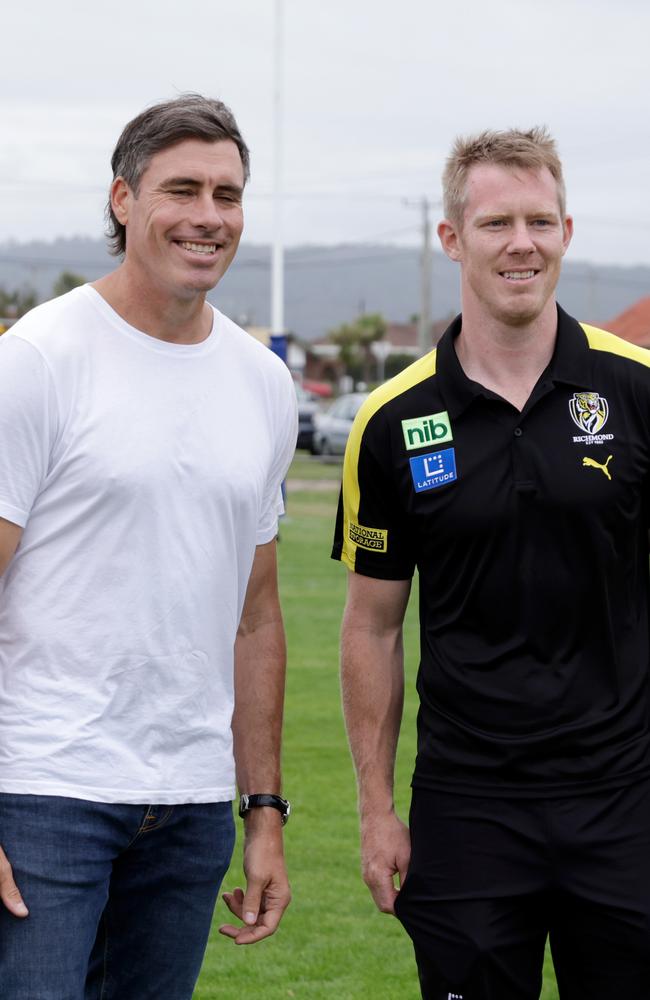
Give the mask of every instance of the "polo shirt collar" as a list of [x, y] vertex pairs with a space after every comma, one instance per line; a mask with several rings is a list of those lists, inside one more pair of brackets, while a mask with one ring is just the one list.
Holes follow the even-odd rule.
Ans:
[[585, 387], [585, 378], [588, 378], [589, 369], [586, 363], [590, 354], [590, 350], [586, 334], [580, 323], [568, 314], [558, 304], [558, 327], [555, 348], [550, 362], [543, 377], [551, 380], [555, 383], [562, 383]]
[[[459, 315], [452, 322], [443, 335], [437, 346], [436, 372], [439, 378], [443, 396], [450, 418], [458, 417], [476, 398], [501, 399], [498, 395], [467, 377], [459, 362], [454, 345], [455, 338], [460, 334], [463, 316]], [[589, 350], [586, 334], [578, 322], [557, 305], [558, 320], [557, 337], [552, 357], [547, 368], [540, 378], [540, 381], [569, 384], [584, 388], [589, 369], [585, 363]]]

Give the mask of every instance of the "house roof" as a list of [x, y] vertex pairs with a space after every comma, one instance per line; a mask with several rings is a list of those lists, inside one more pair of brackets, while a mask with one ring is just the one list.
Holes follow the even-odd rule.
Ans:
[[607, 330], [628, 341], [643, 347], [650, 347], [650, 296], [642, 299], [616, 317], [604, 325]]

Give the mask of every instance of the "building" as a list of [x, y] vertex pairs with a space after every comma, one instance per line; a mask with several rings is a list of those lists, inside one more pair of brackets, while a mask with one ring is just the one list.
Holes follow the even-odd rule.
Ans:
[[642, 299], [616, 317], [604, 325], [607, 330], [628, 341], [644, 348], [650, 348], [650, 296]]
[[[416, 322], [409, 323], [388, 323], [385, 337], [370, 346], [377, 365], [377, 381], [380, 382], [405, 367], [420, 356], [418, 340], [418, 326]], [[344, 367], [339, 357], [339, 348], [325, 337], [309, 342], [302, 342], [305, 353], [304, 378], [308, 380], [327, 381], [337, 385], [345, 374]], [[432, 344], [436, 343], [450, 322], [451, 317], [432, 323]]]

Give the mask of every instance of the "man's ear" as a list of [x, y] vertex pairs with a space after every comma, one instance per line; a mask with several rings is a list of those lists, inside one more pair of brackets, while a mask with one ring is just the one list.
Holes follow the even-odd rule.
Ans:
[[452, 260], [458, 262], [462, 260], [462, 254], [458, 229], [454, 223], [449, 220], [445, 219], [438, 224], [437, 231], [443, 251]]
[[129, 203], [131, 195], [131, 191], [126, 181], [120, 175], [112, 182], [110, 193], [111, 206], [118, 221], [121, 225], [126, 225], [128, 221], [129, 207]]
[[567, 251], [573, 235], [574, 225], [572, 216], [568, 216], [564, 219], [563, 232], [563, 255]]

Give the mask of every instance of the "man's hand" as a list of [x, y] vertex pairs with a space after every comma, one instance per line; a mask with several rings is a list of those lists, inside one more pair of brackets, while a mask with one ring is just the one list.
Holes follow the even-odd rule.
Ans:
[[394, 876], [399, 874], [400, 884], [404, 881], [410, 858], [410, 836], [407, 828], [395, 814], [393, 802], [394, 767], [403, 706], [404, 680], [402, 626], [410, 592], [410, 580], [381, 580], [351, 572], [348, 577], [348, 593], [341, 637], [341, 675], [344, 715], [357, 777], [361, 823], [361, 848], [362, 874], [380, 911], [393, 914], [397, 890], [394, 884]]
[[27, 916], [29, 912], [15, 883], [13, 876], [12, 868], [2, 848], [0, 846], [0, 899], [8, 911], [16, 917], [23, 918]]
[[219, 932], [235, 941], [238, 945], [254, 943], [267, 937], [274, 933], [291, 898], [284, 858], [279, 814], [274, 809], [263, 808], [254, 810], [245, 820], [246, 826], [244, 850], [244, 870], [247, 882], [245, 893], [239, 886], [232, 892], [223, 893], [224, 901], [230, 910], [245, 926], [224, 925], [219, 928]]
[[375, 816], [362, 819], [361, 828], [361, 848], [362, 874], [377, 907], [381, 912], [394, 914], [394, 903], [399, 891], [394, 884], [394, 875], [399, 875], [400, 887], [404, 883], [410, 858], [410, 835], [407, 827], [393, 811], [380, 819]]

